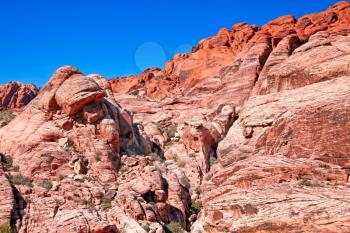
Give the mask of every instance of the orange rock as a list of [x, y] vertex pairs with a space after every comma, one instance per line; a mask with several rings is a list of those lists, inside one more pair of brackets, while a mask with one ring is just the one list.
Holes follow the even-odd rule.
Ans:
[[38, 93], [38, 89], [33, 85], [20, 83], [21, 82], [11, 82], [5, 85], [0, 85], [0, 108], [5, 109], [20, 109], [27, 105], [37, 94]]

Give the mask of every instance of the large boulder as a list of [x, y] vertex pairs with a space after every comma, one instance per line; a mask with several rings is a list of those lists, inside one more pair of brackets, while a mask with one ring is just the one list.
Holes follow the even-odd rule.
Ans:
[[93, 79], [80, 75], [75, 75], [70, 78], [61, 85], [58, 89], [55, 96], [57, 103], [63, 110], [67, 115], [73, 115], [80, 111], [83, 107], [90, 103], [94, 101], [100, 101], [104, 96], [104, 94], [100, 87]]

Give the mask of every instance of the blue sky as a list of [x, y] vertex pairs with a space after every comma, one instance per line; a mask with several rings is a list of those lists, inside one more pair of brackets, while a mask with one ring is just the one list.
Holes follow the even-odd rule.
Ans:
[[243, 22], [261, 25], [277, 17], [288, 14], [292, 14], [299, 17], [305, 14], [322, 11], [338, 1], [326, 0], [319, 1], [307, 0], [284, 0], [248, 1], [218, 0], [214, 1], [194, 0], [179, 0], [175, 1], [161, 0], [136, 1], [98, 0], [0, 0], [0, 83], [5, 83], [9, 81], [20, 81], [28, 83], [34, 83], [40, 86], [44, 84], [58, 67], [68, 64], [78, 67], [84, 73], [99, 73], [109, 78], [119, 76], [139, 73], [143, 68], [153, 66], [163, 67], [164, 61], [171, 58], [175, 52], [187, 52], [191, 45], [196, 45], [200, 39], [213, 35], [222, 27], [230, 28], [234, 23]]

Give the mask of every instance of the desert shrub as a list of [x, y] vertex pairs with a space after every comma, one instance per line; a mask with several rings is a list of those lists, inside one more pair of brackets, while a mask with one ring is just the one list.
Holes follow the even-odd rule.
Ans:
[[6, 171], [11, 169], [12, 165], [13, 165], [13, 161], [11, 157], [0, 153], [0, 162], [4, 164], [3, 165]]
[[64, 150], [70, 154], [72, 154], [78, 152], [78, 150], [75, 146], [73, 142], [69, 140], [65, 146], [64, 145]]
[[170, 221], [170, 223], [166, 225], [167, 230], [172, 233], [183, 233], [184, 231], [184, 230], [181, 225], [180, 223], [172, 221], [171, 223]]
[[102, 198], [101, 206], [103, 210], [107, 210], [111, 208], [112, 206], [111, 202], [112, 202], [111, 198], [109, 198], [105, 196], [105, 197]]
[[312, 186], [312, 182], [307, 178], [305, 177], [301, 177], [301, 180], [299, 181], [299, 185], [304, 186]]
[[12, 231], [11, 227], [9, 223], [5, 223], [5, 224], [0, 225], [0, 233], [12, 233]]
[[212, 177], [212, 174], [208, 174], [205, 179], [206, 181], [210, 181]]
[[156, 153], [152, 152], [153, 153], [148, 154], [148, 156], [151, 156], [153, 161], [157, 161], [161, 162], [165, 161]]
[[11, 112], [7, 110], [3, 110], [1, 111], [0, 112], [0, 128], [6, 126], [11, 120], [15, 118], [15, 115]]
[[166, 131], [168, 132], [166, 132], [169, 138], [171, 138], [175, 137], [175, 135], [177, 131], [177, 125], [171, 127]]
[[33, 187], [33, 185], [31, 179], [27, 177], [21, 175], [17, 175], [15, 176], [10, 176], [10, 182], [14, 185], [24, 185], [29, 187]]
[[182, 176], [184, 177], [181, 177], [180, 181], [183, 186], [188, 189], [190, 188], [190, 184], [189, 180], [187, 176]]
[[127, 170], [123, 164], [121, 164], [118, 171], [121, 173], [123, 173], [127, 171]]
[[198, 185], [198, 187], [196, 187], [195, 192], [198, 196], [201, 192], [201, 189]]
[[141, 224], [141, 227], [147, 232], [149, 232], [151, 230], [149, 225], [147, 224]]
[[38, 185], [41, 187], [47, 190], [50, 190], [53, 186], [52, 182], [48, 180], [44, 180]]
[[211, 166], [217, 162], [217, 158], [213, 156], [210, 156], [209, 159], [209, 165]]
[[175, 162], [177, 162], [178, 159], [176, 155], [174, 155], [171, 159]]
[[148, 203], [152, 206], [153, 211], [157, 213], [158, 209], [156, 203], [157, 202], [152, 201]]
[[202, 202], [200, 201], [196, 201], [192, 202], [190, 209], [190, 213], [192, 214], [196, 214], [199, 213], [202, 207]]
[[82, 199], [82, 204], [86, 206], [87, 207], [93, 207], [94, 205], [91, 199], [84, 199], [83, 201]]

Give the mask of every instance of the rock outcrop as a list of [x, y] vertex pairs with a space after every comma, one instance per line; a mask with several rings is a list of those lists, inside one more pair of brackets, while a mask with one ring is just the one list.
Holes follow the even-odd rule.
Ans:
[[[205, 107], [214, 108], [221, 103], [232, 104], [241, 104], [252, 95], [268, 93], [276, 89], [284, 89], [291, 85], [302, 86], [328, 78], [338, 77], [349, 73], [346, 63], [348, 59], [348, 38], [339, 38], [350, 34], [349, 2], [340, 2], [323, 12], [304, 16], [298, 19], [291, 15], [278, 18], [261, 27], [244, 23], [235, 24], [231, 29], [221, 29], [217, 35], [200, 41], [197, 47], [193, 48], [191, 53], [175, 55], [173, 59], [166, 63], [164, 70], [156, 69], [149, 69], [140, 75], [126, 78], [111, 79], [112, 88], [115, 93], [125, 94], [126, 93], [158, 99], [169, 97], [187, 96], [200, 98], [200, 104]], [[337, 69], [329, 71], [322, 63], [334, 58], [337, 63]], [[300, 80], [295, 80], [294, 76], [300, 77]], [[266, 81], [267, 76], [273, 77]], [[317, 55], [319, 59], [312, 59]], [[301, 46], [307, 42], [308, 45]], [[304, 72], [304, 67], [308, 68]], [[321, 66], [325, 70], [320, 70]]]
[[15, 119], [0, 130], [0, 150], [5, 159], [11, 159], [11, 165], [2, 159], [4, 165], [9, 165], [5, 175], [0, 169], [1, 186], [0, 191], [1, 198], [0, 208], [7, 210], [2, 212], [4, 224], [11, 224], [12, 230], [20, 232], [145, 232], [144, 228], [149, 227], [158, 232], [163, 232], [163, 226], [173, 221], [186, 228], [190, 199], [188, 187], [181, 180], [182, 174], [178, 174], [168, 167], [172, 164], [163, 164], [162, 150], [140, 129], [133, 122], [132, 114], [118, 104], [113, 95], [108, 81], [99, 75], [84, 75], [74, 67], [67, 66], [58, 69], [45, 86], [40, 91], [38, 95]]
[[274, 232], [346, 232], [350, 230], [348, 210], [350, 206], [347, 201], [349, 189], [349, 156], [350, 148], [348, 135], [350, 131], [349, 118], [350, 105], [349, 101], [350, 75], [333, 80], [317, 83], [301, 88], [289, 91], [251, 98], [245, 105], [238, 119], [231, 128], [224, 140], [219, 143], [217, 154], [219, 162], [211, 170], [212, 177], [202, 186], [203, 190], [204, 209], [202, 213], [202, 226], [206, 232], [256, 232], [267, 230]]
[[3, 109], [20, 109], [27, 105], [37, 94], [38, 90], [34, 85], [30, 84], [25, 84], [18, 82], [8, 82], [10, 83], [4, 85], [0, 85], [0, 108]]
[[157, 233], [189, 231], [194, 232], [350, 232], [350, 182], [350, 135], [350, 2], [340, 2], [323, 12], [304, 16], [298, 19], [292, 16], [283, 16], [261, 27], [244, 23], [234, 25], [231, 30], [222, 28], [217, 35], [203, 40], [188, 54], [178, 54], [161, 69], [147, 69], [142, 74], [108, 81], [100, 75], [84, 75], [78, 69], [68, 66], [60, 68], [20, 114], [0, 130], [0, 226], [9, 227], [15, 232], [112, 232]]

